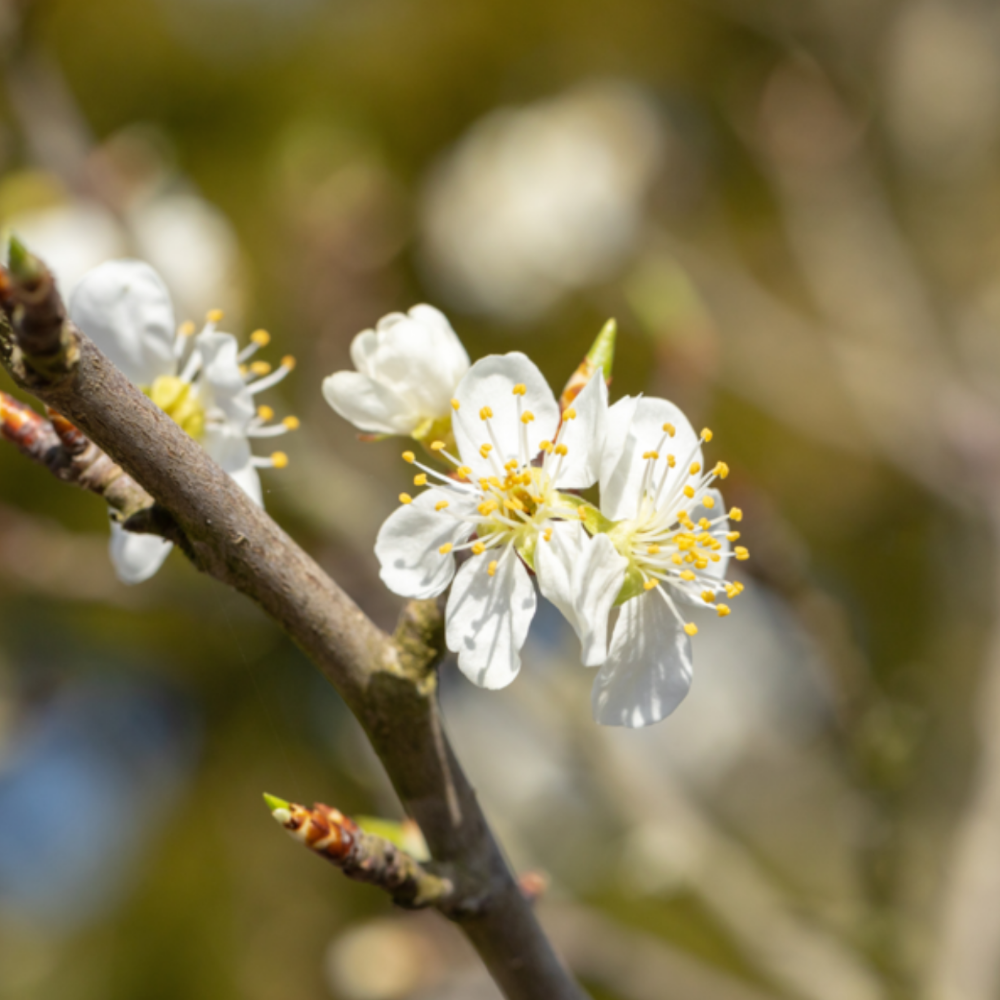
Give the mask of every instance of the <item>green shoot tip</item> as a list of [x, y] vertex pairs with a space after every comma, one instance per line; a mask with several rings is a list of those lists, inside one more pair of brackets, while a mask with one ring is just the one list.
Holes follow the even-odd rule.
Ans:
[[611, 318], [604, 325], [586, 356], [587, 361], [595, 368], [601, 368], [606, 379], [611, 379], [617, 329], [616, 319]]
[[280, 809], [289, 809], [291, 803], [267, 793], [263, 793], [264, 800], [269, 809], [273, 813]]

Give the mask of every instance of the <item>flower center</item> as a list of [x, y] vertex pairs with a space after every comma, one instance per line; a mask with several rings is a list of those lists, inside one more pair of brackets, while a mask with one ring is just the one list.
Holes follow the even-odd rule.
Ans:
[[531, 466], [513, 467], [515, 463], [508, 463], [504, 478], [494, 476], [478, 480], [483, 497], [477, 509], [482, 518], [475, 530], [481, 539], [501, 543], [513, 543], [520, 554], [531, 564], [539, 530], [542, 524], [555, 515], [564, 516], [568, 513], [558, 501], [558, 496], [550, 476], [543, 468]]
[[142, 391], [162, 410], [189, 435], [197, 440], [203, 436], [205, 425], [205, 411], [191, 385], [177, 376], [159, 376], [151, 386], [142, 387]]

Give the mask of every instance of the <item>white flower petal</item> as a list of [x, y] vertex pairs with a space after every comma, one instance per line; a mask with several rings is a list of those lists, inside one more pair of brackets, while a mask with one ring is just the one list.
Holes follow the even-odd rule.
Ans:
[[112, 519], [111, 524], [110, 557], [118, 579], [125, 584], [138, 584], [152, 577], [162, 565], [173, 547], [172, 543], [154, 535], [128, 532]]
[[[488, 406], [494, 414], [490, 421], [500, 453], [497, 457], [501, 465], [511, 459], [530, 461], [539, 453], [541, 440], [552, 440], [559, 423], [559, 409], [555, 397], [538, 368], [521, 352], [512, 352], [505, 355], [491, 355], [476, 362], [458, 385], [454, 394], [461, 406], [453, 417], [452, 424], [461, 460], [480, 476], [495, 474], [491, 462], [480, 457], [480, 447], [493, 441], [480, 414], [483, 408]], [[527, 425], [528, 456], [522, 455], [521, 442], [522, 424], [518, 415], [520, 407], [520, 413], [530, 412], [535, 419]], [[521, 397], [513, 395], [513, 388], [519, 384], [525, 385], [525, 394]]]
[[243, 431], [256, 412], [254, 400], [240, 371], [236, 338], [229, 334], [213, 331], [199, 334], [195, 341], [195, 348], [202, 357], [202, 371], [199, 383], [201, 401], [207, 410], [217, 406], [228, 421]]
[[[475, 501], [460, 496], [449, 490], [433, 488], [420, 493], [410, 504], [403, 505], [387, 518], [377, 536], [375, 552], [381, 566], [380, 577], [390, 590], [402, 596], [422, 599], [435, 596], [443, 592], [451, 581], [455, 570], [455, 555], [440, 552], [441, 546], [459, 544], [469, 538], [473, 530], [469, 523], [459, 519], [475, 510]], [[435, 510], [435, 505], [446, 500], [449, 506], [441, 511]]]
[[176, 361], [172, 352], [176, 331], [169, 293], [156, 271], [147, 264], [134, 260], [118, 260], [104, 263], [88, 273], [76, 287], [70, 299], [69, 312], [72, 320], [135, 385], [148, 386], [159, 376], [176, 374]]
[[608, 537], [603, 534], [590, 537], [579, 522], [561, 522], [554, 525], [550, 542], [539, 538], [534, 560], [540, 592], [559, 609], [573, 628], [581, 642], [581, 660], [584, 666], [600, 666], [606, 658], [608, 617], [623, 584], [628, 561], [619, 554]]
[[658, 722], [674, 711], [687, 694], [692, 680], [692, 661], [690, 640], [659, 594], [650, 592], [631, 599], [623, 605], [615, 626], [607, 659], [595, 680], [592, 692], [592, 707], [595, 720], [601, 724], [638, 728]]
[[413, 410], [408, 399], [375, 381], [367, 375], [356, 372], [341, 371], [328, 376], [322, 383], [323, 395], [330, 406], [342, 417], [361, 430], [371, 433], [409, 436], [425, 418]]
[[[642, 398], [637, 401], [625, 440], [621, 443], [621, 419], [627, 411], [625, 407], [617, 414], [618, 404], [610, 410], [609, 432], [606, 437], [602, 458], [600, 479], [601, 497], [601, 511], [612, 520], [635, 517], [639, 507], [641, 486], [648, 462], [642, 456], [649, 451], [658, 450], [661, 456], [655, 467], [656, 475], [654, 487], [667, 468], [667, 455], [674, 455], [677, 466], [668, 472], [668, 480], [662, 496], [666, 497], [676, 483], [687, 478], [689, 464], [694, 461], [701, 462], [700, 439], [680, 409], [668, 401], [655, 398]], [[665, 424], [673, 424], [675, 435], [663, 442]]]
[[478, 686], [493, 689], [505, 687], [515, 678], [520, 668], [519, 652], [526, 638], [536, 607], [536, 594], [530, 576], [510, 545], [497, 557], [495, 576], [488, 575], [491, 553], [471, 558], [460, 567], [449, 595], [446, 613], [446, 641], [449, 649], [458, 654], [458, 664], [463, 673]]
[[572, 408], [576, 413], [575, 419], [566, 422], [559, 433], [559, 442], [567, 446], [567, 453], [563, 458], [556, 486], [563, 489], [586, 489], [598, 481], [608, 419], [607, 387], [602, 371], [597, 371], [573, 402]]
[[241, 487], [258, 506], [263, 506], [263, 502], [259, 476], [252, 462], [252, 453], [248, 439], [236, 428], [225, 424], [207, 427], [202, 443], [205, 450]]

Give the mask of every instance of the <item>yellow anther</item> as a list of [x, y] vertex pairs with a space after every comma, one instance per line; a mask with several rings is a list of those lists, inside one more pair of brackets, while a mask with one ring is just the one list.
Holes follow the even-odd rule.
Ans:
[[223, 311], [220, 309], [211, 309], [206, 315], [206, 320], [208, 323], [217, 324], [223, 319], [224, 315]]
[[659, 456], [658, 452], [654, 450], [644, 452], [643, 457], [644, 460], [658, 460]]
[[513, 386], [512, 393], [516, 396], [524, 396], [527, 390], [525, 384], [520, 383]]
[[689, 636], [695, 636], [698, 632], [697, 626], [693, 623], [688, 623], [684, 625], [684, 629], [685, 633]]
[[251, 363], [249, 367], [251, 372], [255, 375], [261, 376], [266, 375], [271, 371], [271, 364], [263, 360], [259, 360]]
[[260, 405], [257, 410], [257, 415], [262, 421], [267, 422], [273, 419], [275, 414], [273, 408], [267, 405]]
[[708, 560], [703, 558], [696, 559], [694, 564], [697, 570], [706, 570], [708, 566]]
[[575, 408], [569, 407], [563, 414], [563, 420], [570, 420], [576, 419], [577, 415]]
[[700, 436], [702, 441], [709, 442], [713, 439], [713, 432], [707, 427], [702, 430]]
[[671, 562], [675, 565], [683, 565], [683, 558], [678, 552], [671, 557]]
[[481, 542], [477, 542], [472, 546], [471, 550], [474, 555], [479, 555], [483, 554], [486, 550], [486, 546]]
[[458, 399], [452, 398], [450, 402], [453, 410], [458, 411], [460, 408], [460, 403]]
[[731, 609], [726, 605], [722, 604], [717, 604], [717, 611], [718, 617], [726, 617], [731, 613]]
[[449, 506], [449, 501], [445, 500], [439, 500], [435, 505], [435, 511], [439, 512]]
[[439, 554], [446, 555], [452, 551], [453, 547], [452, 543], [445, 543], [438, 548]]
[[196, 325], [191, 321], [189, 320], [182, 323], [178, 329], [179, 336], [188, 337], [193, 335], [196, 330]]
[[748, 549], [742, 546], [737, 546], [734, 550], [734, 554], [737, 559], [743, 561], [749, 559], [749, 553]]
[[495, 576], [496, 570], [497, 570], [498, 562], [495, 560], [491, 561], [488, 567], [488, 575], [491, 577]]
[[702, 505], [709, 509], [714, 508], [715, 504], [715, 499], [711, 495], [707, 495], [702, 498]]
[[565, 444], [559, 443], [555, 448], [555, 453], [560, 456], [564, 456], [568, 453], [568, 449]]
[[282, 421], [283, 426], [289, 430], [295, 430], [300, 428], [300, 422], [299, 418], [293, 415], [285, 416]]
[[480, 418], [484, 421], [493, 417], [493, 413], [492, 409], [488, 406], [483, 406], [480, 411]]
[[534, 414], [530, 411], [525, 411], [521, 416], [521, 422], [525, 424], [529, 424], [535, 420]]
[[670, 437], [674, 437], [676, 432], [675, 427], [670, 423], [666, 423], [662, 425], [662, 430]]
[[290, 371], [296, 367], [296, 359], [290, 355], [286, 355], [281, 360], [281, 366]]
[[283, 452], [277, 451], [270, 455], [270, 457], [273, 467], [277, 469], [283, 469], [287, 467], [289, 463], [288, 455]]
[[485, 517], [488, 516], [497, 509], [498, 505], [495, 500], [490, 499], [483, 502], [478, 505], [477, 509], [480, 514]]
[[245, 378], [249, 372], [249, 367], [245, 364], [241, 364], [238, 366], [238, 370], [241, 376]]
[[508, 473], [511, 472], [517, 468], [519, 463], [516, 460], [512, 459], [504, 464], [504, 468]]
[[465, 466], [459, 466], [456, 470], [456, 474], [459, 479], [467, 479], [471, 475], [472, 471], [471, 467]]
[[525, 511], [524, 505], [517, 499], [513, 497], [506, 497], [503, 502], [508, 509], [513, 509], [521, 511]]
[[704, 590], [701, 594], [702, 600], [706, 603], [711, 603], [714, 601], [715, 595], [713, 591], [709, 590]]
[[690, 499], [694, 498], [695, 494], [695, 490], [689, 485], [686, 485], [683, 490], [685, 496]]
[[661, 546], [657, 544], [649, 544], [647, 551], [649, 555], [654, 555], [658, 554], [661, 550]]
[[546, 542], [550, 542], [552, 538], [554, 529], [550, 526], [545, 530], [543, 538]]
[[427, 485], [428, 478], [425, 473], [420, 473], [414, 477], [413, 483], [417, 486], [423, 486]]
[[401, 504], [407, 505], [412, 503], [412, 498], [409, 494], [405, 493], [401, 493], [399, 496], [399, 500]]
[[676, 458], [673, 454], [668, 454], [667, 461], [668, 467], [673, 468], [676, 466]]
[[725, 462], [719, 461], [713, 470], [715, 475], [724, 480], [728, 475], [730, 470], [728, 465]]
[[733, 531], [728, 533], [727, 533], [726, 537], [728, 541], [732, 542], [737, 540], [741, 537], [741, 533], [737, 531]]
[[734, 581], [734, 586], [736, 589], [736, 594], [738, 595], [742, 593], [745, 589], [743, 583], [739, 581]]
[[432, 451], [439, 452], [445, 450], [446, 446], [445, 442], [439, 440], [435, 440], [429, 446]]
[[410, 451], [405, 451], [402, 453], [402, 457], [405, 462], [412, 464], [415, 462], [415, 456], [414, 452]]
[[[704, 530], [706, 530], [710, 527], [710, 523], [707, 518], [703, 517], [698, 520], [698, 526]], [[705, 536], [706, 540], [711, 536]]]
[[647, 579], [643, 585], [645, 590], [648, 591], [654, 589], [659, 585], [659, 581], [655, 579]]
[[497, 489], [501, 487], [500, 480], [495, 476], [489, 477], [489, 482], [492, 487]]
[[265, 347], [270, 343], [271, 337], [268, 331], [263, 329], [259, 329], [250, 334], [250, 341], [260, 347]]
[[553, 446], [552, 442], [546, 440], [541, 441], [539, 446], [541, 451], [542, 450], [547, 453], [551, 453]]
[[740, 508], [734, 507], [729, 511], [728, 515], [729, 519], [736, 522], [740, 522], [743, 517], [743, 513]]
[[585, 507], [580, 506], [577, 511], [578, 516], [581, 521], [586, 521], [587, 511]]
[[682, 580], [689, 582], [696, 580], [696, 575], [693, 571], [689, 570], [683, 570], [679, 575]]
[[700, 472], [701, 468], [700, 464], [694, 461], [689, 468], [689, 474], [694, 475]]
[[710, 555], [710, 560], [713, 562], [719, 562], [721, 558], [718, 554], [714, 553]]
[[492, 444], [484, 443], [480, 448], [480, 454], [484, 459], [488, 457], [493, 448]]

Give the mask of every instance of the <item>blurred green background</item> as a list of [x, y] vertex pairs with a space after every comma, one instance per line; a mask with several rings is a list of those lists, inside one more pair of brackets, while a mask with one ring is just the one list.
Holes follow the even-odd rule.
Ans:
[[[65, 291], [104, 258], [140, 255], [164, 274], [181, 320], [220, 306], [233, 333], [270, 330], [269, 360], [293, 352], [298, 368], [265, 402], [302, 418], [302, 429], [283, 441], [291, 466], [263, 473], [267, 508], [379, 623], [389, 628], [401, 603], [380, 585], [371, 544], [408, 480], [396, 442], [364, 443], [322, 401], [320, 378], [348, 365], [350, 338], [385, 314], [425, 300], [445, 310], [472, 356], [526, 349], [558, 389], [610, 315], [621, 330], [612, 394], [663, 394], [716, 432], [711, 454], [732, 466], [726, 500], [745, 508], [746, 592], [727, 621], [705, 620], [695, 645], [696, 677], [689, 699], [664, 724], [639, 732], [598, 729], [589, 718], [590, 675], [575, 663], [576, 645], [551, 607], [538, 615], [517, 683], [499, 694], [472, 688], [448, 662], [442, 681], [446, 721], [517, 870], [544, 870], [552, 881], [539, 913], [575, 971], [597, 999], [998, 1000], [1000, 992], [1000, 619], [996, 590], [1000, 489], [1000, 15], [987, 0], [576, 0], [35, 0], [4, 0], [0, 10], [0, 222], [51, 263]], [[483, 1000], [497, 996], [453, 930], [429, 914], [405, 915], [292, 844], [269, 819], [259, 793], [398, 817], [392, 792], [347, 711], [306, 660], [245, 600], [200, 577], [175, 553], [155, 580], [130, 589], [116, 582], [106, 555], [106, 512], [6, 447], [0, 449], [0, 998], [339, 998], [343, 1000]]]

